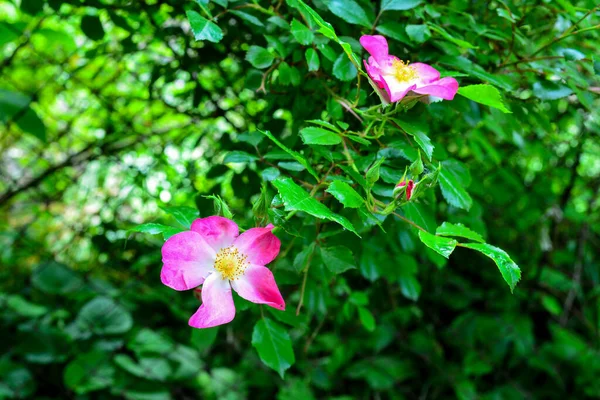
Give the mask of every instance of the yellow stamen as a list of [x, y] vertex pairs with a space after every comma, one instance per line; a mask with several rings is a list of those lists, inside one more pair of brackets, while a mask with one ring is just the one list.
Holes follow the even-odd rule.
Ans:
[[214, 266], [215, 270], [222, 274], [223, 279], [234, 280], [243, 274], [249, 263], [247, 261], [247, 256], [239, 252], [239, 250], [233, 246], [222, 248], [217, 254]]
[[398, 59], [393, 59], [392, 66], [394, 70], [393, 75], [398, 81], [405, 82], [411, 81], [417, 77], [417, 72], [413, 66], [409, 66], [410, 61], [405, 62]]

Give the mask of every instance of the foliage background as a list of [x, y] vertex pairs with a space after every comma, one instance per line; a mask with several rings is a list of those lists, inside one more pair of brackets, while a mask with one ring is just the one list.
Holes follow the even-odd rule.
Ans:
[[[455, 101], [417, 105], [395, 115], [414, 125], [435, 144], [434, 160], [459, 164], [456, 182], [472, 204], [461, 208], [436, 188], [376, 223], [325, 192], [331, 181], [343, 179], [359, 190], [355, 177], [340, 168], [354, 164], [363, 177], [376, 158], [386, 157], [373, 192], [387, 203], [392, 189], [415, 156], [415, 141], [388, 122], [377, 139], [364, 144], [347, 139], [335, 146], [305, 145], [299, 133], [313, 119], [348, 123], [350, 132], [366, 132], [356, 113], [379, 103], [363, 75], [360, 79], [342, 47], [325, 37], [297, 1], [207, 1], [8, 0], [0, 1], [0, 241], [0, 398], [122, 398], [133, 399], [210, 398], [347, 399], [356, 398], [433, 399], [600, 398], [599, 200], [600, 175], [598, 27], [600, 15], [595, 1], [450, 1], [386, 0], [382, 2], [318, 0], [309, 3], [360, 59], [359, 35], [377, 32], [389, 37], [392, 54], [429, 63], [465, 85], [487, 83], [499, 89], [510, 114], [457, 96]], [[228, 212], [207, 195], [221, 196], [243, 229], [268, 220], [281, 227], [282, 253], [271, 266], [289, 307], [284, 314], [237, 300], [239, 310], [234, 322], [213, 330], [193, 330], [185, 323], [200, 301], [190, 292], [178, 293], [159, 284], [161, 234], [174, 232], [158, 225], [130, 230], [149, 221], [183, 230], [189, 215], [174, 217], [172, 207], [191, 206], [202, 216]], [[432, 231], [443, 222], [463, 223], [506, 251], [522, 270], [522, 279], [512, 295], [492, 261], [471, 250], [459, 248], [446, 260], [422, 244], [409, 219]], [[348, 218], [363, 239], [333, 223], [301, 212], [289, 217], [282, 209], [271, 182], [277, 176], [290, 177], [330, 209]], [[271, 352], [290, 362], [288, 343], [293, 347], [294, 361], [283, 378], [263, 363], [252, 343], [255, 323], [269, 323], [285, 343]], [[257, 130], [266, 130], [308, 160], [320, 179], [317, 185], [304, 167]], [[190, 27], [197, 15], [217, 22], [201, 32]]]

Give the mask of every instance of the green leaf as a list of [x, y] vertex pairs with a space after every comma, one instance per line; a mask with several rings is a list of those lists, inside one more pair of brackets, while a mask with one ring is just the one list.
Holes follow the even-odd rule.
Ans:
[[427, 25], [407, 25], [405, 29], [408, 36], [413, 43], [421, 44], [428, 40], [431, 36], [431, 32]]
[[268, 318], [263, 318], [255, 324], [252, 336], [252, 345], [257, 351], [260, 358], [264, 364], [278, 372], [283, 380], [286, 370], [295, 363], [295, 358], [290, 337], [288, 333], [282, 326]]
[[223, 161], [224, 164], [233, 163], [247, 163], [252, 162], [258, 160], [258, 157], [243, 151], [238, 151], [237, 150], [228, 152]]
[[77, 272], [74, 271], [62, 264], [53, 261], [47, 263], [41, 264], [34, 272], [32, 276], [32, 282], [33, 286], [45, 293], [50, 294], [58, 294], [62, 295], [73, 292], [82, 287], [83, 281]]
[[74, 323], [85, 332], [86, 330], [98, 335], [106, 335], [121, 334], [130, 330], [133, 324], [133, 320], [129, 312], [118, 303], [110, 298], [101, 296], [92, 299], [82, 307]]
[[81, 20], [81, 28], [85, 35], [92, 40], [96, 41], [100, 40], [104, 37], [105, 33], [103, 26], [99, 17], [90, 15], [84, 15]]
[[[139, 355], [151, 353], [165, 353], [172, 349], [174, 345], [172, 341], [166, 336], [147, 328], [143, 328], [127, 343], [127, 348]], [[192, 331], [204, 331], [196, 329]]]
[[[11, 295], [7, 297], [6, 306], [16, 313], [22, 316], [30, 318], [35, 318], [40, 317], [48, 313], [48, 309], [44, 306], [33, 303], [25, 299], [19, 295]], [[2, 300], [1, 296], [0, 300]]]
[[267, 68], [273, 64], [274, 58], [273, 54], [266, 49], [259, 46], [253, 45], [250, 46], [245, 58], [248, 61], [257, 69], [263, 69]]
[[338, 57], [335, 62], [333, 68], [333, 73], [335, 77], [343, 81], [350, 81], [354, 79], [357, 75], [357, 70], [354, 65], [346, 55], [342, 53]]
[[260, 28], [265, 27], [263, 23], [260, 19], [253, 15], [249, 13], [239, 10], [228, 10], [229, 13], [237, 16], [245, 22], [246, 22], [250, 25], [255, 26]]
[[555, 100], [566, 97], [572, 94], [574, 92], [569, 87], [561, 84], [549, 81], [538, 81], [533, 84], [533, 95], [543, 100]]
[[313, 253], [315, 250], [316, 244], [317, 243], [313, 242], [298, 253], [294, 259], [293, 264], [294, 269], [299, 273], [303, 272], [307, 267]]
[[313, 42], [314, 38], [314, 34], [308, 27], [297, 20], [293, 19], [290, 30], [293, 36], [300, 44], [305, 45], [309, 45]]
[[439, 34], [445, 39], [449, 41], [462, 48], [471, 49], [473, 49], [478, 48], [477, 47], [466, 41], [459, 39], [458, 39], [453, 36], [440, 26], [433, 24], [430, 23], [429, 26], [430, 28]]
[[363, 307], [358, 307], [359, 320], [360, 320], [362, 325], [364, 326], [367, 331], [372, 332], [375, 330], [376, 326], [376, 322], [374, 317], [370, 311], [367, 308]]
[[600, 75], [600, 60], [597, 59], [599, 58], [594, 57], [593, 60], [593, 68], [596, 75]]
[[355, 189], [347, 183], [342, 181], [336, 180], [331, 183], [326, 191], [326, 192], [330, 193], [341, 203], [346, 207], [351, 208], [357, 208], [365, 204], [365, 201]]
[[173, 369], [166, 358], [152, 357], [146, 357], [142, 358], [137, 362], [127, 355], [123, 354], [118, 354], [113, 358], [115, 364], [131, 374], [138, 377], [155, 381], [164, 382], [170, 377], [173, 372]]
[[305, 56], [309, 71], [318, 71], [320, 66], [320, 62], [318, 54], [313, 48], [308, 48], [305, 53]]
[[317, 127], [309, 127], [303, 128], [300, 132], [300, 134], [304, 143], [310, 145], [334, 145], [338, 144], [342, 142], [340, 135], [334, 132], [324, 129]]
[[447, 160], [442, 163], [442, 167], [439, 174], [439, 180], [442, 193], [448, 203], [458, 208], [469, 210], [472, 205], [472, 200], [470, 196], [463, 187], [470, 183], [470, 175], [468, 175], [468, 181], [464, 181], [466, 177], [464, 173], [468, 174], [468, 170], [461, 164], [454, 160]]
[[326, 267], [332, 272], [336, 274], [342, 273], [348, 270], [356, 268], [356, 263], [351, 250], [344, 246], [334, 246], [330, 247], [321, 247], [321, 256]]
[[128, 230], [130, 232], [138, 232], [152, 234], [162, 234], [165, 240], [171, 236], [184, 230], [177, 228], [156, 223], [147, 223], [135, 227]]
[[421, 286], [417, 278], [412, 274], [404, 274], [400, 276], [398, 283], [399, 283], [402, 295], [412, 301], [417, 301], [420, 295], [421, 291]]
[[195, 208], [184, 206], [173, 206], [171, 207], [161, 207], [161, 209], [174, 217], [176, 221], [183, 225], [187, 228], [189, 228], [195, 219], [199, 218], [199, 211]]
[[427, 125], [419, 121], [410, 121], [398, 119], [393, 119], [405, 132], [414, 137], [415, 140], [424, 152], [427, 157], [427, 159], [431, 161], [432, 156], [434, 148], [429, 137], [427, 136], [428, 130]]
[[66, 387], [72, 390], [79, 395], [106, 388], [112, 386], [114, 379], [115, 369], [110, 362], [109, 355], [103, 351], [95, 350], [94, 351], [77, 355], [75, 359], [67, 365], [64, 371], [64, 380]]
[[430, 233], [435, 231], [437, 225], [435, 221], [434, 215], [432, 211], [424, 205], [420, 203], [411, 202], [406, 204], [401, 208], [407, 218], [415, 223], [420, 226], [426, 229]]
[[202, 354], [211, 348], [215, 341], [217, 337], [219, 330], [218, 325], [217, 327], [201, 329], [193, 329], [191, 335], [190, 341], [193, 348]]
[[488, 244], [474, 243], [461, 244], [465, 247], [476, 250], [491, 258], [497, 265], [503, 278], [510, 288], [511, 292], [513, 292], [516, 285], [521, 277], [521, 272], [518, 266], [504, 250]]
[[300, 73], [296, 67], [291, 66], [285, 62], [281, 62], [278, 68], [279, 74], [279, 81], [281, 85], [288, 86], [288, 85], [297, 86], [301, 83], [301, 77]]
[[441, 226], [438, 227], [436, 231], [436, 235], [447, 236], [453, 236], [465, 238], [472, 240], [477, 242], [484, 243], [484, 240], [482, 236], [461, 224], [453, 224], [448, 222], [444, 222]]
[[394, 10], [408, 10], [416, 7], [422, 3], [422, 0], [381, 0], [381, 11]]
[[345, 21], [352, 24], [356, 24], [371, 28], [372, 24], [362, 7], [354, 0], [322, 0], [332, 13]]
[[315, 217], [325, 219], [336, 222], [348, 230], [359, 236], [352, 224], [344, 217], [334, 213], [324, 205], [313, 198], [301, 187], [294, 183], [292, 179], [285, 177], [271, 182], [277, 189], [281, 196], [286, 211], [291, 211], [295, 210], [305, 212]]
[[380, 169], [381, 165], [385, 160], [386, 159], [382, 157], [382, 158], [377, 159], [374, 164], [370, 167], [366, 174], [366, 180], [367, 184], [371, 189], [375, 183], [379, 180], [380, 176]]
[[405, 25], [394, 21], [389, 21], [384, 23], [380, 24], [376, 27], [376, 31], [387, 37], [397, 40], [405, 44], [410, 45], [412, 44], [407, 34], [405, 29]]
[[259, 130], [262, 134], [266, 136], [272, 141], [279, 147], [283, 150], [290, 155], [306, 168], [309, 173], [319, 182], [319, 177], [312, 167], [307, 161], [307, 160], [298, 153], [290, 149], [284, 145], [277, 139], [268, 131], [261, 131]]
[[418, 234], [421, 241], [423, 243], [430, 248], [446, 258], [448, 258], [455, 248], [458, 242], [456, 240], [439, 236], [433, 235], [427, 232], [420, 230]]
[[499, 109], [504, 113], [512, 113], [504, 104], [502, 98], [498, 89], [491, 85], [487, 84], [479, 84], [477, 85], [472, 85], [460, 87], [458, 90], [459, 94], [475, 102]]

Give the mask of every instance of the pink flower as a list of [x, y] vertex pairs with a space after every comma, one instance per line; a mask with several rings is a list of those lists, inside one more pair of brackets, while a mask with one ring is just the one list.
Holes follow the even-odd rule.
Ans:
[[160, 274], [162, 283], [178, 291], [194, 289], [203, 284], [201, 294], [202, 304], [195, 314], [189, 319], [189, 325], [198, 328], [207, 328], [227, 323], [233, 320], [236, 313], [232, 295], [232, 288], [243, 298], [254, 303], [267, 305], [284, 311], [285, 305], [272, 273], [265, 265], [271, 262], [279, 254], [280, 240], [271, 232], [274, 227], [270, 224], [263, 228], [252, 228], [239, 235], [239, 229], [235, 222], [224, 217], [212, 216], [206, 218], [196, 219], [191, 226], [191, 230], [179, 233], [169, 238], [162, 247], [163, 268]]
[[402, 187], [406, 186], [406, 197], [407, 201], [411, 199], [413, 188], [414, 190], [414, 182], [413, 180], [409, 180], [408, 183], [404, 180], [399, 183], [398, 184], [396, 187]]
[[389, 55], [388, 44], [385, 38], [379, 35], [365, 35], [360, 38], [360, 43], [370, 54], [368, 62], [364, 62], [368, 74], [379, 88], [384, 89], [390, 102], [398, 102], [410, 91], [420, 94], [431, 95], [452, 101], [458, 89], [458, 83], [453, 77], [447, 77], [440, 79], [440, 73], [432, 67], [423, 63], [414, 63], [409, 65], [408, 60], [406, 63], [395, 56]]

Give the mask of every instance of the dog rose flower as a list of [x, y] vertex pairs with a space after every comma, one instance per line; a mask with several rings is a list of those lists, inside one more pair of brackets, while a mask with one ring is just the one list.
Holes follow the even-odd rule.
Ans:
[[401, 60], [397, 57], [389, 54], [387, 40], [381, 35], [365, 35], [360, 38], [360, 42], [370, 55], [368, 62], [364, 61], [365, 68], [370, 77], [380, 89], [384, 89], [388, 101], [395, 102], [402, 100], [407, 93], [411, 91], [415, 93], [434, 96], [447, 100], [452, 100], [458, 89], [458, 83], [453, 77], [447, 77], [440, 79], [440, 73], [432, 67], [423, 63], [416, 63], [410, 64]]
[[163, 266], [161, 273], [161, 280], [163, 284], [178, 291], [194, 289], [203, 284], [201, 292], [202, 305], [189, 320], [189, 325], [198, 328], [207, 328], [231, 322], [236, 314], [232, 294], [232, 288], [243, 298], [254, 303], [267, 305], [280, 310], [285, 310], [285, 304], [272, 273], [265, 265], [271, 262], [278, 255], [280, 248], [280, 240], [272, 233], [273, 225], [262, 228], [252, 228], [239, 235], [238, 226], [232, 220], [218, 216], [196, 219], [191, 226], [191, 230], [179, 233], [169, 238], [162, 247]]

